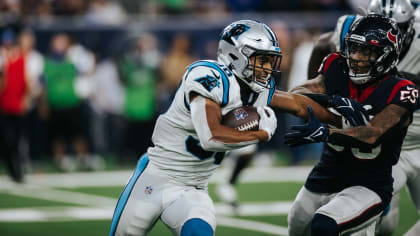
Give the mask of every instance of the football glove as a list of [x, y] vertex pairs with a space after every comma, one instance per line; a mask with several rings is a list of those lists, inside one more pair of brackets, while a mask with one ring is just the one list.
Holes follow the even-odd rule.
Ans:
[[369, 121], [369, 117], [368, 110], [372, 108], [370, 105], [363, 105], [352, 99], [339, 96], [336, 95], [332, 97], [333, 98], [329, 101], [329, 105], [333, 108], [345, 118], [349, 122], [351, 126], [359, 126], [366, 125]]
[[273, 110], [269, 107], [265, 106], [266, 107], [257, 107], [257, 111], [260, 117], [259, 124], [259, 130], [263, 130], [267, 132], [268, 134], [268, 142], [272, 137], [277, 127], [277, 121], [276, 116]]
[[311, 106], [308, 106], [309, 119], [307, 123], [303, 125], [297, 125], [291, 126], [291, 129], [298, 132], [292, 132], [288, 133], [284, 136], [285, 140], [285, 144], [286, 144], [290, 147], [294, 147], [305, 144], [321, 142], [324, 142], [328, 140], [329, 132], [329, 128], [324, 124], [320, 123], [320, 121], [316, 118], [314, 114]]

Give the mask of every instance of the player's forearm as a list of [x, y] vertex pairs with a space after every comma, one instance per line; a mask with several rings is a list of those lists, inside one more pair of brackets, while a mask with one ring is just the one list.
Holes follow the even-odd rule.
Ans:
[[239, 131], [229, 127], [221, 125], [216, 126], [210, 126], [208, 130], [204, 129], [199, 131], [199, 135], [200, 143], [203, 148], [208, 151], [212, 151], [221, 152], [243, 147], [248, 145], [257, 143], [261, 140], [265, 140], [269, 137], [266, 132], [261, 130], [257, 131]]
[[337, 126], [341, 125], [341, 119], [337, 116], [334, 115], [328, 111], [319, 104], [308, 97], [303, 95], [284, 92], [280, 91], [276, 91], [270, 104], [271, 107], [279, 109], [295, 115], [305, 119], [308, 117], [307, 107], [312, 106], [314, 112], [316, 117], [322, 121], [333, 125]]
[[364, 148], [373, 148], [379, 146], [385, 138], [390, 138], [395, 130], [401, 129], [407, 126], [411, 122], [405, 108], [394, 105], [389, 105], [380, 113], [376, 116], [365, 126], [359, 126], [341, 130], [331, 128], [328, 142], [336, 145], [353, 147]]
[[259, 140], [264, 140], [264, 133], [266, 136], [266, 131], [247, 131], [241, 132], [221, 124], [221, 112], [219, 106], [211, 100], [198, 96], [193, 101], [191, 104], [191, 118], [199, 139], [200, 140], [200, 144], [206, 151], [226, 151], [242, 147], [259, 142]]
[[329, 143], [336, 145], [349, 147], [353, 148], [370, 149], [379, 146], [380, 142], [379, 143], [380, 137], [384, 134], [384, 130], [369, 126], [359, 126], [348, 129], [341, 130], [337, 129], [330, 129], [330, 134], [328, 140]]

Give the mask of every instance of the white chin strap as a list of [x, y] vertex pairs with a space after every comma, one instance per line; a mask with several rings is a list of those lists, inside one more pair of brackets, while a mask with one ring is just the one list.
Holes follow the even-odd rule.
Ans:
[[245, 79], [239, 78], [243, 81], [248, 85], [251, 89], [252, 90], [257, 93], [260, 93], [264, 91], [265, 87], [262, 86], [252, 81], [253, 82], [249, 82]]
[[367, 73], [361, 74], [357, 74], [353, 73], [352, 69], [349, 69], [349, 76], [353, 83], [358, 84], [364, 84], [371, 80], [373, 78], [369, 75], [370, 73], [370, 69]]

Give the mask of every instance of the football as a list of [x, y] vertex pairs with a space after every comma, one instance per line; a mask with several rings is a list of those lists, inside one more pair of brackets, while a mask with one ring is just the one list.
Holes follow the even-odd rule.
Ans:
[[229, 127], [236, 129], [240, 131], [254, 131], [258, 130], [259, 126], [259, 120], [260, 118], [256, 107], [250, 106], [244, 106], [233, 109], [226, 114], [222, 117], [222, 124]]

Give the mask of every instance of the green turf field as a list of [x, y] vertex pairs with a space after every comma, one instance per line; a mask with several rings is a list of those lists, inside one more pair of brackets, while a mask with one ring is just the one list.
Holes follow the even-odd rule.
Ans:
[[[113, 208], [123, 188], [123, 184], [118, 185], [118, 181], [113, 182], [117, 173], [103, 172], [99, 176], [94, 173], [90, 174], [84, 173], [76, 174], [63, 178], [59, 175], [35, 176], [36, 181], [25, 185], [15, 185], [9, 181], [6, 176], [0, 176], [0, 236], [19, 236], [24, 235], [41, 236], [58, 235], [63, 236], [86, 235], [92, 236], [107, 235], [109, 231]], [[215, 235], [241, 235], [241, 236], [285, 235], [287, 227], [287, 210], [302, 185], [302, 181], [283, 180], [279, 176], [277, 180], [266, 181], [249, 178], [237, 187], [241, 204], [240, 208], [236, 211], [227, 205], [220, 203], [214, 193], [215, 183], [210, 184], [209, 189], [211, 195], [214, 200], [218, 214], [218, 226]], [[400, 224], [395, 235], [401, 235], [419, 218], [405, 190], [401, 194]], [[150, 234], [151, 236], [170, 235], [169, 230], [159, 221]], [[126, 178], [129, 172], [123, 172], [121, 180]], [[74, 180], [76, 175], [87, 181]], [[97, 177], [98, 186], [94, 185]]]

